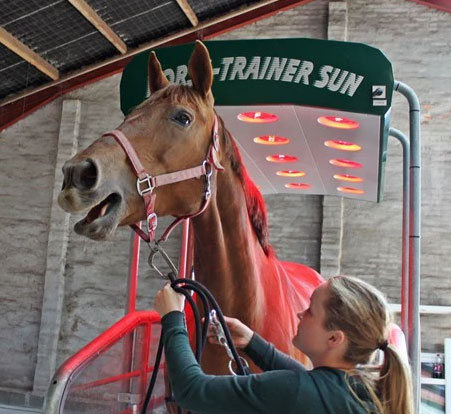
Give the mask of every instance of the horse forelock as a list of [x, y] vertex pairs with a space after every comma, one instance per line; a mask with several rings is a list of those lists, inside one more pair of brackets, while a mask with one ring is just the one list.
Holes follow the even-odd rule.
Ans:
[[245, 195], [246, 205], [251, 224], [264, 251], [267, 256], [274, 255], [274, 252], [269, 242], [268, 228], [267, 211], [265, 202], [261, 193], [250, 177], [244, 165], [238, 148], [232, 136], [224, 126], [222, 119], [221, 120], [222, 130], [224, 131], [225, 145], [225, 152], [226, 156], [231, 162], [231, 167], [241, 181]]
[[155, 103], [158, 101], [167, 101], [167, 103], [171, 105], [180, 104], [185, 104], [192, 105], [198, 108], [205, 104], [204, 100], [197, 91], [192, 88], [188, 86], [182, 85], [174, 85], [172, 84], [162, 89], [151, 95], [148, 101], [150, 103]]

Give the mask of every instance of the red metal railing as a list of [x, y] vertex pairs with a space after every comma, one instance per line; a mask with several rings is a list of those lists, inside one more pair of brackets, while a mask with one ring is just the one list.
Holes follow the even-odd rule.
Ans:
[[[144, 400], [147, 384], [154, 367], [153, 365], [160, 335], [160, 317], [155, 311], [136, 311], [128, 314], [64, 362], [55, 375], [50, 386], [45, 405], [45, 414], [97, 413], [117, 413], [136, 412]], [[149, 405], [148, 412], [152, 412], [156, 406], [164, 407], [164, 380], [160, 373], [159, 387], [155, 396]], [[131, 350], [132, 359], [127, 353]], [[131, 349], [129, 345], [130, 340], [133, 344]]]

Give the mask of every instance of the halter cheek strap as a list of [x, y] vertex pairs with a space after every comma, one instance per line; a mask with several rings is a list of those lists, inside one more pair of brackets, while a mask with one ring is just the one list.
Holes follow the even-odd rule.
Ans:
[[147, 234], [135, 224], [131, 225], [133, 229], [141, 238], [147, 242], [154, 240], [157, 226], [157, 216], [154, 210], [156, 195], [153, 190], [157, 187], [204, 176], [206, 177], [206, 190], [204, 194], [204, 199], [201, 208], [197, 213], [177, 218], [166, 230], [159, 241], [165, 241], [177, 224], [185, 219], [195, 217], [205, 211], [211, 196], [211, 179], [213, 167], [217, 170], [224, 170], [218, 159], [219, 144], [218, 121], [216, 114], [215, 116], [211, 142], [206, 157], [201, 165], [194, 167], [170, 173], [163, 174], [156, 176], [152, 176], [148, 174], [140, 161], [136, 152], [130, 142], [122, 131], [118, 130], [113, 130], [105, 133], [101, 136], [111, 136], [118, 142], [130, 161], [134, 172], [137, 177], [136, 187], [139, 194], [143, 199], [146, 211]]

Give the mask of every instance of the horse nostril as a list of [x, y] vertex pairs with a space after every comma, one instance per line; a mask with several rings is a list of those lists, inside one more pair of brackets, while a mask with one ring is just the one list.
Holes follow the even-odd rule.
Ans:
[[76, 188], [80, 190], [87, 190], [91, 189], [96, 185], [98, 174], [97, 166], [92, 160], [88, 159], [78, 164], [73, 167], [72, 175], [73, 179], [73, 183]]

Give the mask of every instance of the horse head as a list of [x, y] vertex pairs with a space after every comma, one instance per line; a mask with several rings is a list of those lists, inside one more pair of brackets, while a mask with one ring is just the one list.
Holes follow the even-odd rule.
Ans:
[[[160, 175], [191, 168], [202, 164], [206, 157], [212, 137], [212, 129], [215, 124], [214, 100], [211, 91], [213, 72], [208, 51], [201, 42], [197, 42], [189, 63], [189, 73], [193, 86], [171, 85], [166, 77], [154, 52], [150, 55], [148, 68], [150, 97], [132, 111], [116, 129], [126, 136], [148, 174], [154, 177]], [[75, 232], [98, 241], [110, 237], [118, 226], [133, 224], [145, 218], [146, 212], [143, 200], [136, 190], [136, 178], [129, 159], [113, 136], [104, 135], [64, 164], [64, 184], [58, 198], [59, 206], [71, 213], [88, 213], [75, 226]], [[194, 214], [201, 208], [205, 189], [205, 179], [189, 179], [152, 189], [156, 198], [154, 210], [157, 215], [185, 216]]]

